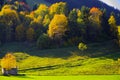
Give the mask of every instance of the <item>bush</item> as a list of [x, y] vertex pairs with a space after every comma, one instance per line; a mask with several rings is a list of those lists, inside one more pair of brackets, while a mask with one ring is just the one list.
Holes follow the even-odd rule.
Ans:
[[40, 36], [39, 37], [37, 41], [37, 47], [41, 49], [43, 49], [50, 48], [51, 40], [48, 36], [47, 34], [43, 34]]
[[82, 51], [86, 50], [87, 49], [87, 45], [81, 42], [80, 44], [79, 42], [78, 48]]

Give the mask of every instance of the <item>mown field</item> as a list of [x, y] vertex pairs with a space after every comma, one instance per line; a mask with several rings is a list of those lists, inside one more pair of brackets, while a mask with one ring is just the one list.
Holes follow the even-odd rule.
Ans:
[[20, 76], [12, 77], [14, 76], [8, 77], [0, 76], [0, 80], [120, 80], [120, 76], [118, 75], [83, 75], [79, 76]]
[[[86, 75], [85, 77], [85, 78], [89, 78], [91, 79], [90, 80], [94, 80], [89, 76], [91, 75], [95, 78], [97, 77], [98, 78], [100, 76], [93, 76], [94, 75], [107, 75], [113, 77], [109, 79], [105, 79], [106, 80], [118, 80], [116, 79], [111, 79], [114, 78], [119, 78], [120, 70], [119, 66], [120, 67], [118, 59], [120, 56], [120, 49], [115, 47], [116, 46], [109, 44], [112, 42], [106, 42], [98, 43], [88, 44], [88, 48], [86, 51], [82, 51], [78, 50], [78, 48], [74, 46], [75, 47], [62, 48], [54, 49], [40, 50], [35, 47], [32, 47], [35, 45], [31, 44], [27, 45], [27, 43], [19, 43], [13, 42], [15, 43], [8, 43], [0, 47], [1, 55], [0, 53], [1, 59], [7, 51], [8, 52], [13, 52], [17, 59], [19, 74], [23, 74], [26, 76], [20, 76], [21, 78], [23, 77], [23, 79], [28, 78], [27, 76], [31, 76], [30, 77], [30, 79], [35, 78], [42, 78], [38, 76], [74, 76], [78, 75], [82, 78], [84, 78], [84, 76], [82, 77], [81, 75]], [[19, 77], [11, 77], [11, 80], [13, 80], [20, 77], [18, 76]], [[10, 78], [8, 77], [3, 77], [1, 76], [0, 78], [2, 78], [1, 80], [5, 78]], [[94, 79], [96, 80], [100, 80], [102, 79]], [[110, 78], [106, 76], [104, 76], [107, 78]], [[86, 77], [87, 75], [90, 77]], [[38, 77], [33, 77], [36, 76]], [[89, 79], [85, 79], [88, 80], [89, 80]], [[18, 80], [20, 79], [16, 79]], [[104, 80], [104, 77], [103, 79]]]

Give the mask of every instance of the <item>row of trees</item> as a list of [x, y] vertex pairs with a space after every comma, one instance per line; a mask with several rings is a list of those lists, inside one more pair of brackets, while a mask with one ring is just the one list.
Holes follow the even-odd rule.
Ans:
[[52, 46], [63, 46], [76, 45], [80, 42], [88, 42], [101, 41], [105, 40], [118, 39], [118, 30], [115, 17], [114, 18], [114, 13], [111, 13], [110, 17], [108, 18], [106, 15], [106, 10], [97, 8], [96, 7], [90, 8], [84, 6], [79, 9], [68, 10], [67, 5], [67, 4], [63, 2], [59, 2], [59, 3], [52, 4], [52, 5], [48, 7], [48, 6], [44, 4], [40, 4], [37, 8], [30, 12], [26, 11], [18, 11], [18, 6], [14, 5], [15, 4], [8, 5], [4, 5], [1, 10], [0, 13], [0, 41], [2, 42], [21, 41], [36, 42], [38, 47], [41, 48], [49, 48]]

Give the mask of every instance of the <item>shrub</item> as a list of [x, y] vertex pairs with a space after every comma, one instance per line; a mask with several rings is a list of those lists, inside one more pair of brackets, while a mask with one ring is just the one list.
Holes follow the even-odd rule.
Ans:
[[79, 42], [78, 48], [82, 51], [86, 50], [87, 49], [87, 45], [81, 42], [80, 44]]

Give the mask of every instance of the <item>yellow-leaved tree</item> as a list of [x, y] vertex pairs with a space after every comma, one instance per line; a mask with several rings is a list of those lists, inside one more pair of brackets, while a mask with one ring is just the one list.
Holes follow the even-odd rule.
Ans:
[[108, 20], [108, 22], [110, 26], [111, 35], [113, 39], [116, 39], [117, 37], [118, 31], [118, 27], [116, 25], [116, 20], [114, 16], [112, 14]]
[[8, 53], [4, 56], [6, 57], [3, 57], [2, 61], [1, 59], [1, 67], [7, 70], [9, 70], [13, 68], [16, 68], [17, 65], [15, 56], [10, 53]]
[[13, 34], [14, 29], [19, 23], [20, 21], [17, 11], [14, 9], [15, 7], [11, 5], [4, 5], [1, 10], [0, 13], [0, 17], [1, 15], [0, 20], [0, 21], [6, 25], [5, 27], [6, 29], [5, 33], [6, 31], [6, 35], [5, 38], [6, 36], [6, 41], [11, 41], [13, 38], [14, 32]]
[[50, 6], [49, 11], [50, 15], [54, 16], [52, 15], [56, 14], [65, 14], [66, 15], [68, 11], [67, 6], [68, 5], [64, 2], [57, 2], [59, 3], [55, 3]]
[[29, 27], [27, 31], [26, 32], [26, 36], [27, 40], [31, 42], [32, 40], [33, 42], [35, 33], [34, 29], [30, 27], [30, 29]]
[[36, 8], [38, 9], [34, 11], [34, 16], [36, 17], [40, 16], [44, 17], [47, 13], [48, 15], [48, 6], [44, 4], [40, 4], [38, 8]]
[[118, 27], [118, 30], [117, 41], [118, 46], [120, 47], [120, 26], [116, 26]]
[[61, 38], [64, 34], [67, 29], [68, 22], [67, 17], [63, 14], [58, 15], [60, 14], [56, 14], [52, 20], [51, 21], [49, 25], [48, 33], [49, 37], [54, 38]]

